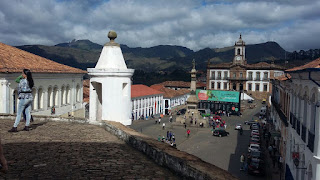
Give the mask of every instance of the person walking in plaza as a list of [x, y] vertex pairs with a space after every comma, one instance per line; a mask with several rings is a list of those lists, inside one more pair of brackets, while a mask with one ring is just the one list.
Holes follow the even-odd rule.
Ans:
[[160, 125], [161, 121], [161, 117], [159, 117], [158, 122]]
[[245, 157], [243, 153], [240, 157], [240, 171], [243, 171], [244, 169]]
[[165, 127], [165, 123], [163, 123], [162, 128], [164, 131]]
[[31, 112], [30, 114], [32, 102], [33, 100], [32, 89], [34, 85], [34, 83], [31, 72], [29, 69], [23, 69], [22, 75], [23, 77], [20, 81], [18, 87], [18, 94], [19, 101], [17, 114], [15, 122], [12, 128], [7, 132], [18, 132], [17, 127], [20, 122], [23, 110], [25, 110], [26, 116], [26, 121], [25, 128], [22, 130], [26, 131], [29, 131], [29, 127], [31, 116]]
[[1, 170], [2, 173], [7, 173], [8, 171], [8, 167], [6, 159], [4, 155], [4, 154], [1, 141], [1, 136], [0, 139], [0, 163], [2, 167]]
[[190, 134], [190, 130], [188, 128], [187, 130], [187, 138], [189, 138]]

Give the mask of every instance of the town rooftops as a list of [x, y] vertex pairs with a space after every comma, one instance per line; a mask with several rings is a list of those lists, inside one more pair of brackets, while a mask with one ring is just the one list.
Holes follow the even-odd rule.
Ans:
[[75, 68], [55, 62], [53, 61], [39, 56], [19, 49], [2, 43], [0, 43], [0, 73], [11, 73], [22, 72], [23, 69], [30, 69], [34, 74], [34, 72], [39, 73], [65, 73], [70, 74], [68, 73], [77, 74], [86, 74], [87, 72], [83, 70]]
[[320, 71], [320, 58], [317, 59], [312, 61], [304, 65], [296, 67], [286, 70], [286, 72], [292, 73], [300, 71], [308, 71], [306, 70], [313, 71]]
[[[162, 85], [166, 87], [179, 87], [186, 88], [190, 88], [190, 82], [178, 81], [166, 81], [161, 83], [158, 85]], [[206, 87], [206, 84], [201, 82], [197, 82], [197, 88]]]
[[160, 84], [155, 84], [157, 85], [153, 85], [149, 87], [155, 89], [164, 93], [163, 97], [166, 98], [171, 98], [180, 96], [190, 93], [190, 90], [186, 89], [175, 90], [167, 88], [164, 85]]
[[131, 85], [131, 98], [142, 97], [142, 96], [157, 95], [163, 94], [163, 92], [156, 90], [145, 85], [139, 84], [137, 85]]

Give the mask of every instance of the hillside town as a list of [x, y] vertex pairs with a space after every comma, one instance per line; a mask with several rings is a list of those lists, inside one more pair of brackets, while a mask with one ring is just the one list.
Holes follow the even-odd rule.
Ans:
[[[276, 64], [263, 62], [248, 65], [246, 57], [246, 45], [241, 34], [234, 44], [234, 58], [228, 63], [212, 63], [210, 58], [207, 63], [207, 74], [205, 82], [197, 78], [196, 60], [193, 63], [190, 72], [191, 81], [167, 81], [149, 86], [142, 84], [132, 84], [133, 69], [128, 69], [119, 44], [115, 40], [118, 34], [111, 30], [108, 35], [110, 41], [104, 45], [99, 59], [95, 67], [86, 71], [61, 64], [2, 43], [0, 45], [1, 102], [0, 108], [2, 123], [1, 134], [7, 164], [1, 163], [9, 173], [0, 176], [7, 179], [20, 178], [35, 177], [39, 178], [47, 176], [33, 171], [20, 174], [17, 169], [21, 164], [11, 159], [14, 154], [8, 154], [6, 149], [15, 148], [7, 144], [11, 138], [23, 138], [15, 135], [30, 131], [32, 137], [46, 125], [42, 122], [70, 122], [103, 126], [107, 131], [125, 142], [156, 162], [161, 160], [148, 152], [161, 147], [171, 148], [162, 152], [166, 156], [171, 156], [184, 165], [185, 169], [177, 168], [177, 163], [157, 163], [165, 172], [167, 168], [179, 177], [199, 179], [248, 179], [302, 179], [315, 180], [320, 178], [319, 147], [319, 115], [320, 99], [319, 88], [320, 76], [319, 71], [320, 58], [316, 59], [304, 65], [288, 69]], [[34, 97], [31, 106], [31, 120], [24, 116], [24, 121], [34, 121], [22, 130], [20, 126], [9, 129], [20, 107], [20, 84], [15, 81], [24, 69], [30, 69], [35, 84], [29, 93]], [[197, 158], [198, 167], [191, 171], [192, 163], [187, 157]], [[64, 125], [69, 128], [76, 127], [81, 130], [80, 125]], [[67, 141], [70, 132], [66, 131], [64, 134]], [[40, 163], [37, 167], [47, 168], [46, 165]], [[54, 176], [49, 173], [47, 177], [55, 178], [60, 176]], [[86, 74], [90, 75], [88, 79], [83, 78]], [[139, 140], [140, 135], [147, 139]], [[207, 168], [215, 170], [210, 173]], [[152, 149], [146, 150], [145, 145]]]

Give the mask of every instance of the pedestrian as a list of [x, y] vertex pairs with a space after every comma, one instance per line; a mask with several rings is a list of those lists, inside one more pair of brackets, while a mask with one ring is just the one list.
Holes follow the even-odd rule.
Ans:
[[172, 132], [170, 130], [169, 135], [169, 141], [173, 140], [172, 139]]
[[167, 131], [167, 138], [169, 138], [169, 131]]
[[240, 132], [239, 130], [241, 136], [243, 134], [243, 130], [241, 126], [240, 128]]
[[270, 157], [272, 154], [273, 149], [271, 145], [269, 145], [268, 149]]
[[161, 140], [161, 136], [159, 134], [158, 139], [159, 143]]
[[165, 127], [165, 123], [163, 123], [162, 128], [164, 131]]
[[283, 158], [280, 156], [279, 157], [278, 164], [278, 168], [281, 169], [282, 167]]
[[161, 117], [159, 117], [158, 121], [159, 125], [161, 121]]
[[184, 124], [184, 128], [186, 129], [186, 125], [187, 126], [185, 122]]
[[169, 122], [170, 120], [170, 123], [172, 123], [172, 119], [173, 119], [171, 114], [170, 118]]
[[273, 168], [275, 168], [276, 162], [276, 156], [272, 155], [274, 156], [272, 156]]
[[2, 167], [1, 169], [0, 167], [1, 172], [3, 173], [7, 173], [8, 171], [8, 167], [6, 159], [4, 155], [1, 141], [1, 136], [0, 138], [0, 163]]
[[188, 128], [187, 132], [187, 136], [189, 139], [190, 134], [190, 130]]
[[174, 143], [175, 141], [175, 137], [173, 133], [172, 134], [172, 139]]
[[240, 166], [240, 171], [243, 171], [244, 169], [244, 167], [245, 157], [243, 153], [240, 157], [240, 164], [241, 168]]
[[7, 132], [18, 132], [17, 127], [20, 122], [23, 110], [25, 110], [26, 116], [26, 122], [25, 126], [23, 130], [25, 131], [29, 131], [29, 127], [31, 116], [31, 107], [33, 99], [32, 90], [34, 83], [31, 72], [29, 69], [23, 69], [22, 75], [23, 77], [20, 81], [18, 87], [18, 97], [20, 101], [19, 101], [17, 114], [15, 122], [12, 128]]

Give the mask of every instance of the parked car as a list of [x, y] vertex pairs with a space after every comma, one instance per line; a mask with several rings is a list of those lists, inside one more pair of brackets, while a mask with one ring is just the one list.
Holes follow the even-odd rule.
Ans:
[[243, 122], [247, 125], [252, 125], [250, 124], [258, 123], [258, 120], [251, 120]]
[[256, 144], [250, 144], [248, 148], [248, 152], [255, 151], [260, 151], [260, 145]]
[[259, 138], [261, 137], [257, 135], [253, 135], [252, 137], [251, 135], [251, 139], [255, 139], [259, 141], [262, 140]]
[[185, 114], [186, 110], [185, 107], [184, 109], [180, 109], [177, 113], [177, 115], [181, 115]]
[[247, 158], [250, 159], [259, 159], [263, 160], [264, 158], [264, 156], [262, 152], [260, 151], [250, 151], [252, 152], [248, 153]]
[[249, 174], [258, 175], [263, 175], [261, 176], [265, 175], [265, 164], [263, 160], [255, 158], [252, 158], [248, 166], [248, 172]]
[[236, 130], [240, 130], [242, 127], [242, 125], [240, 124], [236, 124], [235, 129]]
[[252, 124], [250, 127], [251, 130], [259, 130], [259, 126], [256, 124]]
[[256, 139], [250, 139], [250, 142], [248, 143], [252, 144], [256, 144], [260, 145], [260, 141]]
[[259, 137], [260, 134], [258, 130], [252, 130], [251, 132], [251, 136], [256, 135], [258, 135]]
[[226, 129], [215, 129], [213, 132], [213, 136], [217, 136], [221, 137], [224, 136], [228, 136], [229, 134], [230, 133], [224, 130]]

